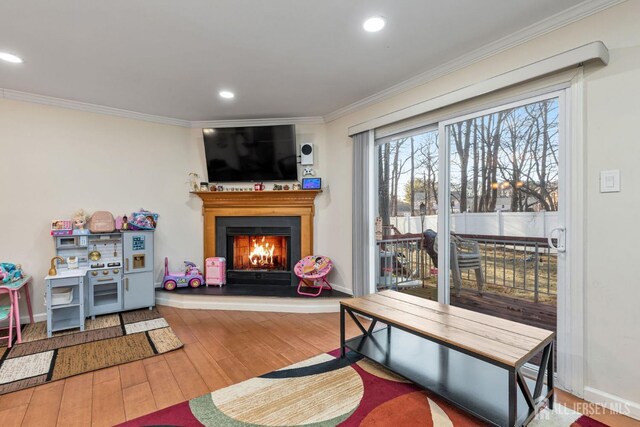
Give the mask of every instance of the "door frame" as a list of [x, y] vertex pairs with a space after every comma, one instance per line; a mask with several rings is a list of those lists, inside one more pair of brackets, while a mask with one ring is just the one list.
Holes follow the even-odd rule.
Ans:
[[[559, 196], [558, 225], [566, 228], [565, 236], [567, 252], [558, 254], [557, 319], [557, 386], [580, 397], [584, 396], [584, 374], [585, 370], [584, 347], [584, 251], [583, 247], [584, 221], [583, 207], [585, 186], [583, 136], [583, 71], [580, 67], [565, 89], [551, 88], [546, 92], [521, 97], [517, 100], [465, 114], [439, 122], [439, 183], [438, 230], [449, 230], [451, 222], [450, 213], [450, 161], [451, 157], [450, 142], [445, 127], [457, 122], [553, 98], [558, 98], [559, 121], [558, 125], [559, 147]], [[450, 305], [450, 234], [438, 232], [439, 258], [438, 273], [438, 302]]]

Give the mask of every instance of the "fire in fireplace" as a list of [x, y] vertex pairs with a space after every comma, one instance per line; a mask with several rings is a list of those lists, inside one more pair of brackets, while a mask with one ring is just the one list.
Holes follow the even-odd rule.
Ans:
[[240, 235], [238, 236], [233, 236], [233, 253], [234, 255], [233, 266], [235, 270], [281, 270], [283, 271], [287, 269], [287, 236], [271, 236], [263, 235], [259, 236], [251, 235]]
[[227, 284], [231, 286], [235, 284], [244, 285], [264, 285], [295, 286], [297, 282], [296, 277], [292, 270], [295, 263], [301, 257], [300, 250], [301, 229], [299, 217], [264, 216], [258, 217], [221, 217], [216, 218], [216, 256], [221, 256], [227, 258]]

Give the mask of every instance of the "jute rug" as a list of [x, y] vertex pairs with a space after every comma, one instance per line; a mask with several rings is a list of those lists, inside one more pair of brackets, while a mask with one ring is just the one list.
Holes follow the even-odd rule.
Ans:
[[[449, 427], [486, 426], [483, 422], [467, 414], [434, 395], [375, 364], [351, 353], [344, 359], [338, 358], [338, 352], [334, 351], [216, 391], [127, 422], [120, 426], [209, 426], [213, 427], [284, 426], [328, 427], [337, 425], [348, 427], [389, 426], [393, 427], [416, 426], [436, 426]], [[578, 427], [599, 427], [604, 425], [556, 403], [553, 412], [545, 408], [529, 426]]]
[[144, 309], [116, 314], [100, 316], [94, 320], [86, 319], [84, 332], [66, 332], [56, 333], [52, 338], [47, 338], [45, 321], [26, 326], [22, 333], [23, 343], [14, 345], [9, 351], [6, 347], [0, 347], [0, 395], [25, 388], [87, 372], [142, 359], [180, 348], [184, 345], [174, 333], [164, 318], [155, 310]]

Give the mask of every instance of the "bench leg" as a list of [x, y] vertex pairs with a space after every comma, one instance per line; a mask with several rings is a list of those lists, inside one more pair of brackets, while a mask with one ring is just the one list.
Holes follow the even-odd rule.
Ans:
[[[553, 340], [549, 345], [549, 351], [550, 355], [549, 357], [547, 369], [547, 383], [551, 391], [548, 402], [548, 406], [550, 410], [553, 410], [554, 404], [554, 397], [555, 393], [554, 386], [554, 371], [555, 373], [554, 364], [554, 351], [553, 353], [554, 345]], [[542, 365], [540, 369], [543, 369]]]
[[508, 426], [513, 427], [516, 425], [517, 409], [517, 381], [516, 374], [515, 370], [509, 370], [508, 398]]
[[340, 350], [341, 358], [345, 358], [345, 308], [341, 304], [340, 309]]

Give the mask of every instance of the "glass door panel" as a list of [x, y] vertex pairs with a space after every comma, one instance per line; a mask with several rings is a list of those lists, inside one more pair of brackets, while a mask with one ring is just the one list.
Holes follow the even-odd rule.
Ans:
[[418, 130], [377, 142], [375, 150], [376, 184], [376, 222], [375, 226], [376, 254], [376, 280], [377, 290], [393, 289], [437, 301], [437, 268], [438, 262], [435, 244], [437, 232], [438, 216], [438, 131], [434, 128], [424, 128]]
[[547, 238], [559, 222], [560, 148], [560, 118], [559, 97], [488, 111], [483, 115], [469, 116], [446, 123], [444, 127], [449, 154], [449, 189], [447, 214], [450, 234], [449, 243], [449, 300], [452, 305], [555, 331], [557, 314], [556, 303], [558, 283], [558, 252], [548, 244]]

